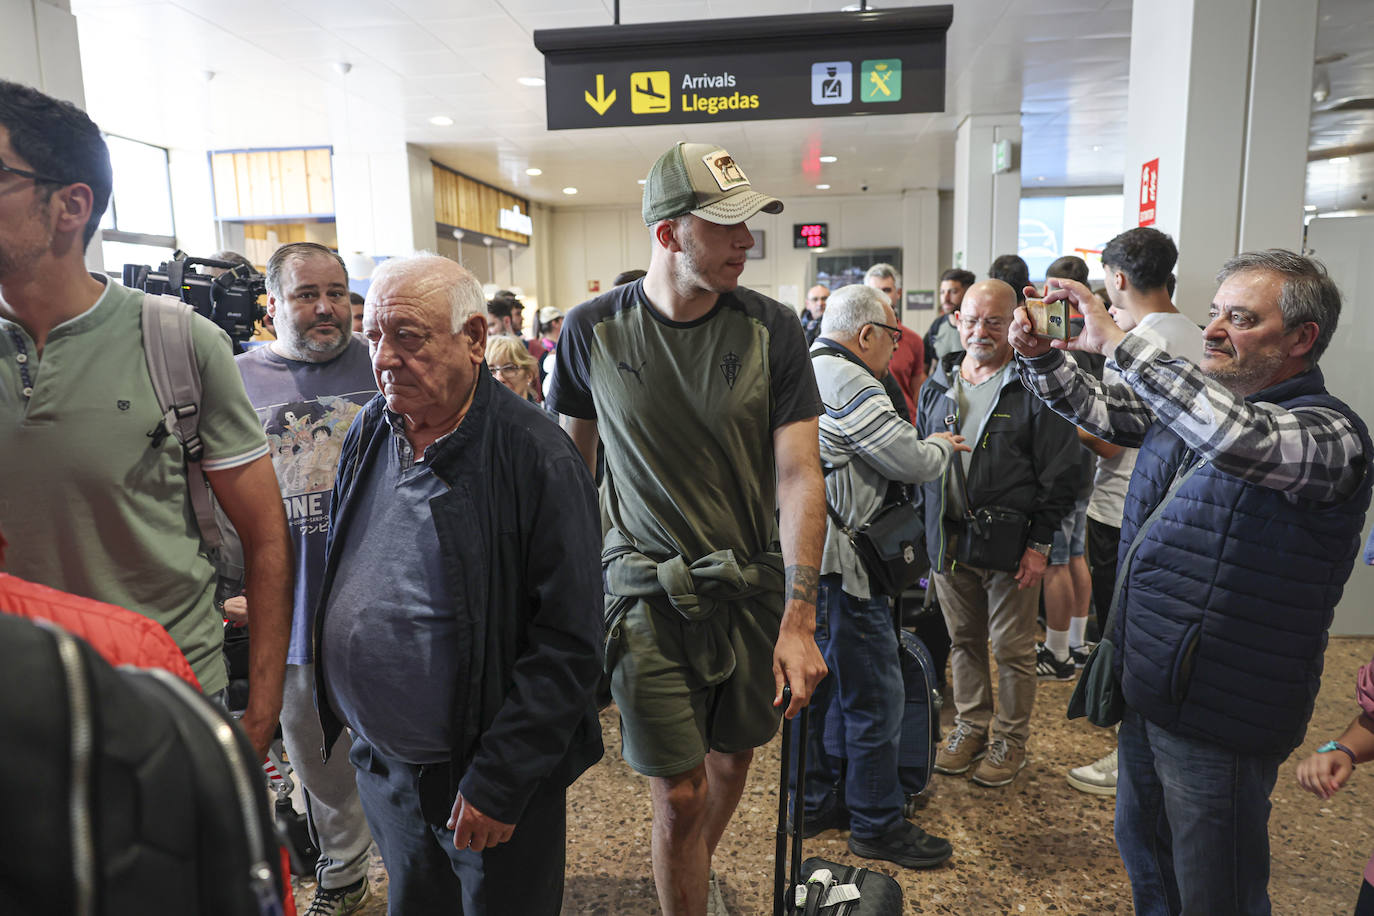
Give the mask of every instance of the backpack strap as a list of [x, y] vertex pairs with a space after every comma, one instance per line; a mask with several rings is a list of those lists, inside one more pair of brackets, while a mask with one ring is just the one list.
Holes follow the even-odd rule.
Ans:
[[182, 447], [190, 496], [203, 542], [210, 552], [218, 551], [223, 542], [209, 485], [202, 468], [203, 446], [198, 430], [203, 389], [191, 334], [192, 308], [181, 301], [168, 296], [154, 296], [145, 293], [142, 310], [142, 327], [145, 357], [153, 387], [163, 416], [157, 428], [149, 434], [153, 447], [159, 447], [168, 434], [175, 436]]

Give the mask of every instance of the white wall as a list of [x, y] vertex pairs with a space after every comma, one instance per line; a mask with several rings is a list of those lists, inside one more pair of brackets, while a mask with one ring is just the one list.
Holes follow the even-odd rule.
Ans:
[[[1369, 383], [1370, 366], [1374, 364], [1374, 317], [1365, 306], [1365, 292], [1374, 287], [1374, 217], [1314, 219], [1308, 228], [1308, 244], [1314, 257], [1323, 262], [1341, 289], [1343, 306], [1339, 324], [1328, 349], [1321, 359], [1320, 366], [1330, 392], [1345, 401], [1368, 423], [1374, 423], [1374, 390]], [[1331, 632], [1346, 635], [1374, 635], [1374, 568], [1365, 566], [1361, 557], [1357, 562], [1337, 611]]]
[[[897, 246], [903, 248], [903, 272], [910, 288], [934, 288], [939, 274], [939, 199], [935, 189], [921, 189], [896, 194], [811, 197], [788, 201], [783, 213], [775, 215], [760, 213], [747, 222], [752, 231], [763, 230], [765, 258], [748, 261], [741, 282], [747, 287], [781, 300], [799, 310], [811, 277], [812, 250], [792, 248], [793, 224], [827, 222], [831, 249]], [[615, 275], [625, 269], [649, 267], [650, 237], [637, 207], [628, 208], [561, 208], [552, 211], [549, 266], [551, 303], [564, 310], [597, 294], [589, 292], [588, 283], [596, 280], [604, 293]]]
[[215, 225], [212, 175], [206, 150], [168, 149], [169, 173], [177, 246], [191, 256], [204, 257], [229, 246], [220, 244]]

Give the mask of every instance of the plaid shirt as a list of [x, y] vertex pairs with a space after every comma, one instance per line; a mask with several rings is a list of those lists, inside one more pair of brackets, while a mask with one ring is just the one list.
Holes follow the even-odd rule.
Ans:
[[1079, 369], [1060, 352], [1017, 361], [1023, 384], [1056, 411], [1096, 437], [1127, 447], [1139, 447], [1149, 427], [1157, 420], [1217, 469], [1250, 483], [1322, 503], [1336, 502], [1353, 494], [1366, 470], [1360, 435], [1347, 417], [1333, 409], [1307, 406], [1292, 411], [1271, 403], [1246, 401], [1230, 392], [1188, 360], [1174, 358], [1136, 335], [1127, 335], [1112, 356], [1125, 384], [1105, 384]]

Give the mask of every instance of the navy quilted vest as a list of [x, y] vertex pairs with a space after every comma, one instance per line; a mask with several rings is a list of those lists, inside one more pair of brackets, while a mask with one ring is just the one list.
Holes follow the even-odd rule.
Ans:
[[[1115, 626], [1125, 702], [1151, 721], [1187, 737], [1210, 741], [1240, 752], [1286, 754], [1301, 743], [1320, 682], [1327, 631], [1360, 546], [1365, 512], [1370, 502], [1371, 478], [1367, 472], [1355, 493], [1340, 503], [1325, 506], [1244, 482], [1200, 461], [1177, 436], [1156, 422], [1143, 443], [1127, 495], [1119, 555], [1123, 610]], [[1367, 428], [1352, 409], [1326, 392], [1320, 371], [1313, 369], [1248, 398], [1289, 407], [1322, 406], [1344, 413], [1358, 429], [1366, 456], [1374, 454]], [[1124, 564], [1129, 546], [1185, 463], [1199, 466], [1147, 530], [1128, 570]]]

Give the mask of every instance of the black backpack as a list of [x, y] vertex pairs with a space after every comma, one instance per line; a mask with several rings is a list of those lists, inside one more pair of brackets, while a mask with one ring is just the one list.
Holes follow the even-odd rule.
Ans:
[[281, 862], [268, 809], [263, 776], [249, 742], [229, 715], [184, 681], [167, 672], [112, 668], [86, 643], [56, 628], [0, 614], [0, 729], [6, 751], [0, 757], [0, 820], [9, 839], [0, 862], [0, 913], [124, 916], [170, 913], [204, 916], [274, 916], [283, 912]]

